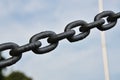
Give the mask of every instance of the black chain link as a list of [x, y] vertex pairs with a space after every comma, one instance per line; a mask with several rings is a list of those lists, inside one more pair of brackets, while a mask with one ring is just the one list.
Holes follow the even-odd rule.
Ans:
[[[81, 40], [85, 38], [90, 34], [90, 30], [94, 28], [98, 28], [101, 31], [105, 31], [109, 29], [110, 29], [116, 25], [117, 21], [120, 17], [120, 11], [119, 13], [115, 13], [112, 11], [104, 11], [100, 13], [95, 16], [94, 21], [95, 22], [88, 23], [82, 20], [78, 20], [70, 23], [66, 26], [64, 32], [57, 34], [56, 33], [51, 31], [47, 31], [41, 32], [31, 37], [31, 38], [28, 44], [21, 46], [20, 46], [16, 44], [11, 42], [0, 44], [0, 52], [4, 51], [8, 49], [10, 49], [10, 52], [9, 53], [12, 57], [9, 58], [4, 60], [0, 61], [0, 68], [12, 65], [13, 64], [14, 64], [21, 59], [22, 55], [22, 53], [32, 50], [34, 53], [38, 54], [42, 54], [47, 53], [55, 49], [58, 45], [59, 41], [63, 39], [67, 39], [70, 42], [75, 42]], [[42, 44], [40, 40], [41, 39], [45, 39], [43, 38], [47, 38], [47, 43], [48, 41], [49, 45], [44, 47], [40, 47], [42, 46]], [[79, 29], [80, 33], [76, 35], [74, 34], [76, 33], [75, 30], [71, 30], [75, 28], [75, 27], [79, 27]], [[107, 24], [105, 24], [105, 21], [107, 21]]]

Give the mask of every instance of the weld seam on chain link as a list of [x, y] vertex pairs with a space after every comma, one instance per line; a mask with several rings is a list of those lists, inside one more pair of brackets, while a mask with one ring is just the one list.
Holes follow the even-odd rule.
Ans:
[[10, 53], [11, 56], [17, 56], [22, 54], [20, 53], [22, 53], [32, 50], [30, 49], [35, 49], [40, 47], [41, 46], [41, 42], [37, 41], [36, 42], [27, 44], [19, 47], [11, 50]]
[[105, 22], [105, 20], [104, 19], [100, 19], [100, 20], [95, 21], [87, 24], [87, 26], [81, 27], [80, 26], [80, 31], [83, 32], [90, 30], [93, 28], [97, 28], [95, 27], [100, 26], [104, 24]]
[[61, 40], [66, 38], [71, 37], [75, 34], [75, 31], [73, 30], [69, 30], [69, 31], [58, 34], [54, 36], [48, 38], [48, 43], [52, 43], [57, 42]]
[[119, 17], [120, 19], [120, 12], [118, 13], [117, 13], [111, 16], [109, 16], [107, 20], [110, 21], [114, 21], [118, 19]]

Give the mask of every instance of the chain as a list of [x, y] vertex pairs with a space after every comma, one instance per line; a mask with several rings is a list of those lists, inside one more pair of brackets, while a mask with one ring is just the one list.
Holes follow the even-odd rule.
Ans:
[[[85, 38], [90, 34], [90, 30], [94, 28], [96, 28], [100, 30], [101, 31], [105, 31], [109, 29], [110, 29], [116, 25], [117, 21], [120, 17], [120, 11], [119, 13], [115, 13], [112, 11], [104, 11], [100, 13], [95, 16], [94, 21], [95, 22], [88, 23], [82, 20], [78, 20], [70, 23], [66, 26], [64, 32], [57, 34], [55, 32], [51, 31], [47, 31], [41, 32], [31, 37], [31, 40], [30, 38], [29, 43], [22, 46], [20, 46], [15, 43], [11, 42], [0, 44], [0, 52], [10, 49], [9, 53], [11, 56], [10, 58], [0, 61], [0, 68], [6, 67], [14, 64], [20, 60], [22, 56], [22, 53], [32, 50], [34, 53], [39, 54], [44, 54], [49, 52], [53, 50], [57, 47], [60, 40], [66, 39], [70, 42], [75, 42], [81, 40]], [[46, 38], [47, 38], [47, 42], [50, 44], [44, 47], [40, 47], [43, 45], [42, 44], [40, 40]], [[76, 33], [75, 30], [72, 30], [76, 27], [80, 27], [79, 28], [80, 33], [76, 35], [74, 34]], [[108, 21], [107, 22], [107, 23], [104, 22]]]

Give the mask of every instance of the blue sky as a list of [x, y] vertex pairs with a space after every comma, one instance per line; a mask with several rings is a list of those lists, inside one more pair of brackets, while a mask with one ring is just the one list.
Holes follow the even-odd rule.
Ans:
[[[0, 36], [1, 38], [0, 43], [10, 42], [14, 42], [20, 45], [22, 45], [28, 43], [29, 39], [35, 34], [44, 31], [53, 31], [57, 33], [59, 33], [63, 32], [66, 25], [71, 22], [77, 20], [84, 20], [88, 22], [92, 22], [94, 18], [95, 15], [98, 14], [98, 1], [96, 0], [42, 0], [0, 0], [0, 30], [1, 34]], [[22, 58], [19, 62], [12, 66], [8, 67], [6, 74], [12, 72], [10, 71], [19, 70], [30, 76], [35, 80], [104, 80], [104, 75], [102, 58], [101, 45], [100, 35], [100, 31], [96, 29], [93, 29], [88, 37], [81, 41], [76, 42], [74, 43], [70, 43], [66, 40], [60, 41], [60, 43], [57, 48], [53, 51], [43, 55], [37, 55], [30, 51], [25, 53]], [[120, 53], [119, 55], [120, 50], [119, 47], [120, 47], [119, 43], [120, 39], [118, 36], [120, 35], [120, 31], [119, 27], [120, 23], [119, 19], [117, 25], [113, 28], [107, 31], [106, 32], [106, 39], [108, 52], [108, 56], [110, 75], [110, 80], [120, 80], [120, 63], [119, 65], [120, 57]], [[120, 0], [105, 0], [104, 3], [104, 10], [111, 10], [115, 12], [119, 12], [120, 10]], [[9, 56], [7, 51], [3, 52], [3, 54], [6, 58]], [[43, 41], [42, 41], [44, 45], [47, 42]]]

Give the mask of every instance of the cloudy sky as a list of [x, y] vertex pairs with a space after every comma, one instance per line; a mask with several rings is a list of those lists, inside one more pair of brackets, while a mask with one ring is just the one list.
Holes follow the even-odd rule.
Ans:
[[[42, 0], [0, 0], [0, 43], [10, 42], [14, 42], [20, 45], [22, 45], [28, 43], [30, 38], [35, 34], [44, 31], [53, 31], [57, 33], [59, 33], [63, 32], [66, 25], [71, 22], [77, 20], [84, 20], [88, 22], [92, 22], [94, 18], [95, 15], [98, 14], [98, 1], [96, 0]], [[71, 43], [66, 40], [62, 40], [56, 49], [53, 51], [43, 55], [37, 55], [30, 51], [25, 53], [20, 61], [13, 65], [7, 68], [7, 73], [12, 72], [10, 71], [18, 70], [23, 72], [29, 76], [30, 76], [35, 80], [104, 80], [104, 74], [102, 57], [101, 46], [100, 31], [96, 29], [93, 29], [88, 37], [81, 41]], [[108, 54], [109, 67], [110, 75], [110, 80], [120, 80], [120, 53], [119, 55], [120, 50], [119, 47], [120, 47], [119, 43], [120, 39], [119, 37], [120, 33], [120, 21], [119, 19], [117, 25], [113, 28], [107, 31], [106, 32], [106, 38]], [[104, 6], [104, 10], [111, 10], [115, 12], [119, 12], [120, 10], [120, 0], [105, 0], [104, 2], [103, 0]], [[7, 51], [3, 52], [4, 57], [10, 57], [7, 55], [9, 55]], [[46, 44], [45, 40], [41, 41]]]

